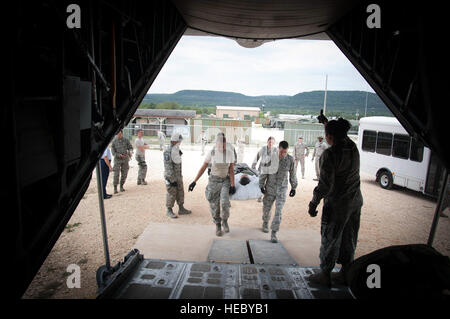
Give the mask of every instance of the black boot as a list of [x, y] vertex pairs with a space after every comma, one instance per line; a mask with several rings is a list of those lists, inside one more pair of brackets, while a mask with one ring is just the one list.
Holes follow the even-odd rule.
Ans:
[[326, 286], [330, 289], [332, 288], [331, 279], [330, 273], [326, 273], [322, 271], [318, 273], [311, 275], [305, 278], [309, 281], [320, 285]]
[[339, 272], [331, 272], [331, 278], [332, 282], [338, 285], [343, 285], [347, 286], [346, 275], [346, 270], [348, 269], [348, 265], [342, 265], [342, 266]]

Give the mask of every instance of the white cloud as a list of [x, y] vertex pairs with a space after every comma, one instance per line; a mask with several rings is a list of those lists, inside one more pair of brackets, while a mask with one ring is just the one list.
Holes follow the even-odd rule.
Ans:
[[151, 93], [173, 93], [180, 90], [189, 89], [228, 91], [238, 92], [248, 95], [293, 95], [304, 91], [323, 90], [325, 83], [325, 75], [328, 74], [328, 90], [368, 90], [373, 91], [362, 77], [335, 45], [332, 41], [290, 40], [282, 40], [266, 43], [257, 48], [249, 49], [240, 46], [234, 41], [227, 38], [184, 36], [174, 50], [149, 91]]

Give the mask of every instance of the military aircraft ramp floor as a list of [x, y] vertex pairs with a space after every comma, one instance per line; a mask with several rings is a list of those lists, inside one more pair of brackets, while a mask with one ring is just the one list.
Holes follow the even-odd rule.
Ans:
[[[234, 227], [230, 233], [220, 238], [214, 236], [214, 226], [151, 223], [137, 241], [135, 246], [139, 251], [138, 257], [131, 257], [127, 263], [132, 263], [131, 259], [136, 258], [134, 269], [129, 273], [128, 278], [113, 289], [105, 289], [108, 293], [100, 293], [100, 298], [139, 299], [317, 299], [334, 299], [353, 298], [347, 287], [334, 285], [331, 290], [326, 287], [310, 283], [305, 277], [318, 271], [318, 257], [320, 236], [306, 231], [287, 229], [280, 232], [280, 242], [275, 244], [268, 241], [268, 234], [264, 234], [258, 229], [253, 229]], [[144, 256], [152, 258], [144, 260]]]

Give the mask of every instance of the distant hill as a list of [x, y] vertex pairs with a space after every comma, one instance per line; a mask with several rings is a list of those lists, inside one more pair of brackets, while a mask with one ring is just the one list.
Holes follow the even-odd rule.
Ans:
[[[324, 91], [320, 91], [302, 92], [293, 96], [279, 95], [248, 96], [240, 93], [217, 91], [195, 90], [184, 90], [171, 94], [147, 94], [142, 103], [149, 103], [176, 102], [180, 105], [202, 107], [214, 107], [218, 105], [237, 106], [253, 106], [260, 107], [264, 104], [266, 110], [274, 110], [279, 109], [295, 111], [299, 113], [317, 113], [323, 107]], [[362, 91], [327, 91], [327, 114], [331, 113], [343, 113], [354, 114], [358, 109], [361, 116], [364, 112], [366, 97], [366, 92]], [[373, 93], [368, 93], [368, 100], [367, 115], [380, 115], [391, 116], [393, 115], [377, 95]]]

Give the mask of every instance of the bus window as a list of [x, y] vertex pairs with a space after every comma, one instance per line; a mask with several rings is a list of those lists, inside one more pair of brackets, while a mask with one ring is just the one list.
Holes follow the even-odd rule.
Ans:
[[414, 138], [412, 138], [411, 145], [410, 159], [414, 161], [421, 162], [422, 162], [423, 158], [424, 146], [421, 142]]
[[395, 134], [394, 137], [393, 145], [393, 149], [392, 156], [400, 158], [407, 159], [409, 158], [410, 142], [410, 138], [408, 135], [400, 134]]
[[392, 151], [392, 133], [378, 132], [376, 147], [376, 153], [377, 153], [390, 156]]
[[376, 141], [377, 133], [374, 131], [372, 131], [364, 130], [363, 135], [362, 146], [362, 150], [371, 152], [375, 152]]

